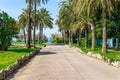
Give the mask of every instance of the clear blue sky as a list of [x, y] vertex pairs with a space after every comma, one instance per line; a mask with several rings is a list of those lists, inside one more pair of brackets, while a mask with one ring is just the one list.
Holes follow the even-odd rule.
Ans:
[[[18, 16], [22, 13], [22, 8], [24, 8], [28, 5], [25, 3], [25, 0], [0, 0], [0, 9], [5, 11], [6, 12], [11, 16], [15, 18], [17, 20], [18, 20]], [[58, 3], [63, 0], [49, 0], [47, 5], [44, 6], [44, 7], [48, 8], [46, 9], [49, 10], [51, 14], [52, 18], [54, 18], [54, 21], [57, 19], [58, 11], [59, 8]], [[50, 30], [51, 29], [45, 29], [44, 32], [47, 36], [48, 37], [50, 37], [51, 33], [58, 33], [58, 28], [55, 24], [54, 26], [53, 24], [54, 28]], [[38, 8], [43, 7], [43, 6], [42, 6], [41, 6]]]

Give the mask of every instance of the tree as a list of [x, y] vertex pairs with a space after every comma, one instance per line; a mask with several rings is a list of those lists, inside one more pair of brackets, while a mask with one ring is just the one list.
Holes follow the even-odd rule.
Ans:
[[74, 0], [66, 0], [68, 1], [64, 0], [66, 1], [62, 1], [60, 4], [59, 17], [57, 21], [57, 23], [59, 26], [59, 28], [60, 26], [64, 33], [65, 33], [66, 30], [68, 32], [69, 40], [69, 44], [72, 44], [73, 42], [73, 37], [72, 28], [71, 27], [73, 26], [75, 14], [73, 8], [73, 4]]
[[20, 23], [19, 27], [20, 25], [23, 31], [25, 44], [26, 42], [26, 37], [25, 28], [27, 24], [27, 13], [26, 15], [24, 11], [21, 15], [20, 13], [19, 20], [19, 25]]
[[28, 8], [29, 7], [28, 19], [27, 17], [28, 21], [28, 31], [27, 40], [26, 44], [27, 48], [31, 48], [31, 12], [32, 4], [32, 0], [27, 0], [25, 1], [29, 4]]
[[38, 17], [39, 31], [39, 43], [41, 43], [43, 38], [43, 28], [49, 27], [47, 28], [53, 28], [52, 24], [53, 26], [53, 21], [52, 23], [53, 20], [50, 15], [49, 13], [50, 12], [46, 10], [48, 9], [42, 8], [38, 11], [37, 17]]
[[11, 44], [12, 37], [16, 37], [16, 35], [17, 35], [19, 30], [18, 29], [16, 25], [16, 23], [15, 19], [11, 17], [5, 12], [0, 12], [0, 50], [6, 50], [4, 51], [8, 50], [8, 48]]
[[[78, 0], [77, 5], [77, 11], [78, 13], [78, 10], [80, 15], [83, 10], [85, 6], [86, 7], [87, 4], [88, 6], [88, 11], [90, 7], [96, 7], [101, 6], [102, 8], [102, 12], [103, 26], [103, 39], [102, 52], [105, 53], [107, 52], [107, 47], [106, 40], [107, 42], [106, 28], [106, 19], [107, 11], [110, 11], [112, 7], [112, 5], [111, 0]], [[78, 8], [79, 6], [80, 8], [80, 9]], [[82, 6], [82, 4], [83, 4], [83, 5]], [[80, 6], [81, 6], [82, 7], [80, 7]]]
[[[112, 19], [115, 22], [115, 26], [114, 27], [112, 27], [112, 30], [115, 30], [112, 34], [114, 33], [114, 35], [116, 39], [116, 45], [115, 45], [115, 49], [118, 49], [119, 48], [119, 39], [120, 39], [120, 17], [119, 18], [120, 14], [119, 13], [120, 13], [119, 7], [120, 7], [120, 1], [119, 0], [116, 0], [113, 5], [114, 6], [114, 12], [112, 13], [112, 15], [113, 16]], [[114, 28], [114, 29], [113, 28]]]
[[35, 49], [35, 34], [36, 30], [35, 32], [36, 26], [36, 21], [37, 23], [36, 18], [36, 13], [37, 3], [39, 6], [41, 2], [44, 4], [48, 2], [48, 0], [33, 0], [34, 8], [34, 24], [33, 37], [33, 44]]

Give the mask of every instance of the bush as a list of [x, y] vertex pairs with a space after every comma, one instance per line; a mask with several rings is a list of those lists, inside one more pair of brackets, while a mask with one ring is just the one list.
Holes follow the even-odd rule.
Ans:
[[12, 37], [15, 37], [18, 32], [16, 31], [18, 31], [16, 27], [14, 26], [16, 26], [16, 22], [13, 18], [8, 16], [8, 14], [4, 12], [0, 12], [0, 50], [7, 50], [11, 43]]

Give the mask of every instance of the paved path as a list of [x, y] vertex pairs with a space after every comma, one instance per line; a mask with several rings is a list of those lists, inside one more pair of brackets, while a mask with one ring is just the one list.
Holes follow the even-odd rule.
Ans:
[[66, 47], [68, 46], [58, 45], [48, 45], [48, 46], [41, 50], [41, 52], [35, 57], [25, 66], [16, 73], [11, 80], [120, 80], [120, 69], [110, 66], [103, 62], [99, 60], [94, 59], [85, 55], [81, 54], [76, 50], [72, 48]]

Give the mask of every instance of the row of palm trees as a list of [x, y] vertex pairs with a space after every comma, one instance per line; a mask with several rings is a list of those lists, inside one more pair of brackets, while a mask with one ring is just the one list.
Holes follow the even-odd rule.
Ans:
[[77, 34], [78, 40], [77, 38], [78, 42], [78, 45], [80, 45], [81, 35], [81, 33], [84, 29], [85, 35], [85, 47], [87, 47], [88, 39], [87, 41], [88, 36], [88, 32], [87, 28], [90, 28], [91, 26], [92, 32], [92, 50], [96, 49], [95, 48], [96, 30], [96, 22], [98, 17], [102, 16], [102, 41], [103, 39], [102, 46], [102, 52], [105, 53], [107, 52], [107, 34], [106, 36], [107, 28], [107, 22], [106, 22], [108, 14], [111, 18], [111, 12], [115, 11], [114, 10], [114, 6], [112, 5], [116, 5], [117, 2], [119, 2], [119, 0], [65, 0], [60, 3], [60, 7], [58, 19], [56, 20], [56, 24], [58, 24], [60, 29], [60, 32], [61, 30], [64, 36], [64, 40], [66, 40], [67, 35], [64, 33], [69, 32], [69, 43], [73, 44], [73, 38], [72, 40], [73, 34], [73, 33], [77, 33], [78, 35]]
[[[36, 33], [36, 29], [38, 29], [38, 25], [40, 30], [39, 32], [40, 34], [39, 37], [40, 35], [39, 39], [39, 43], [43, 41], [42, 40], [43, 28], [46, 27], [52, 28], [53, 27], [52, 24], [53, 24], [52, 22], [53, 20], [50, 15], [49, 11], [48, 11], [44, 8], [40, 8], [42, 9], [37, 10], [37, 6], [39, 6], [42, 4], [40, 3], [45, 4], [49, 1], [47, 0], [26, 0], [26, 3], [28, 3], [28, 7], [23, 9], [23, 13], [21, 15], [20, 13], [19, 19], [19, 23], [23, 30], [24, 34], [24, 39], [26, 43], [27, 48], [31, 48], [31, 35], [32, 37], [31, 32], [32, 29], [33, 31], [33, 42], [32, 42], [35, 49], [36, 39], [35, 35]], [[27, 39], [25, 33], [25, 29], [27, 29]]]

